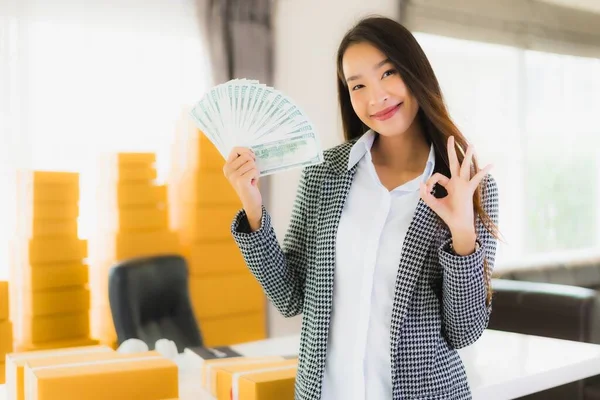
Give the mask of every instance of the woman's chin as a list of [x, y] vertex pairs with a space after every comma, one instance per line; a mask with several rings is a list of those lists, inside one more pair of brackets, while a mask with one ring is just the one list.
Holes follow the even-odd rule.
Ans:
[[383, 136], [389, 137], [396, 136], [400, 135], [405, 132], [408, 128], [405, 123], [401, 123], [395, 122], [395, 123], [384, 121], [385, 122], [380, 122], [376, 124], [373, 124], [372, 129], [378, 133]]

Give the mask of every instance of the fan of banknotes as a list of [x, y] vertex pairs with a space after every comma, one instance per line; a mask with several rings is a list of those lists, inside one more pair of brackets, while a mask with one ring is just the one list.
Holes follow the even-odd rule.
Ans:
[[211, 88], [194, 107], [191, 112], [191, 116], [201, 131], [215, 146], [221, 154], [226, 159], [233, 148], [237, 146], [251, 148], [256, 156], [256, 163], [261, 177], [267, 175], [309, 165], [317, 164], [323, 161], [323, 155], [318, 134], [313, 124], [302, 110], [288, 97], [274, 88], [261, 84], [257, 80], [235, 79]]

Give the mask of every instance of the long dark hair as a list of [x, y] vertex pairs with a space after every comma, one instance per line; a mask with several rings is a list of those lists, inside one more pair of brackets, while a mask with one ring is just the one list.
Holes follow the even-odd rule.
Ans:
[[[399, 23], [389, 18], [375, 16], [363, 19], [346, 33], [339, 47], [337, 56], [338, 95], [345, 139], [349, 141], [359, 138], [369, 129], [359, 118], [353, 109], [342, 67], [343, 56], [350, 45], [360, 43], [369, 43], [384, 53], [397, 70], [408, 89], [416, 99], [419, 106], [417, 117], [429, 144], [433, 144], [436, 158], [435, 170], [449, 177], [450, 173], [447, 151], [447, 141], [450, 136], [454, 136], [458, 159], [462, 164], [468, 144], [467, 140], [451, 119], [445, 104], [437, 78], [424, 52], [411, 32]], [[498, 238], [498, 229], [482, 206], [481, 184], [473, 197], [474, 211], [486, 228], [494, 237]], [[484, 271], [487, 290], [487, 303], [491, 303], [492, 291], [489, 279], [489, 266], [487, 260], [484, 260]], [[474, 156], [471, 177], [479, 171], [477, 162]]]

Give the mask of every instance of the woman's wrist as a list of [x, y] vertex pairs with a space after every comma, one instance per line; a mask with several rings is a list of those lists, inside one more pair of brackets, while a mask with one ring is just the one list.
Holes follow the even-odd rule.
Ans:
[[262, 204], [260, 207], [256, 208], [244, 208], [249, 225], [252, 232], [259, 230], [261, 225], [262, 215]]

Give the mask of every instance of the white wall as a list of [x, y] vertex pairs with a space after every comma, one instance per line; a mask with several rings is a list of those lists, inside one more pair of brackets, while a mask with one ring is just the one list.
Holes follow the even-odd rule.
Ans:
[[[275, 22], [276, 41], [275, 46], [275, 87], [288, 95], [302, 107], [309, 116], [319, 131], [324, 150], [342, 142], [341, 122], [338, 111], [336, 87], [336, 71], [335, 60], [337, 48], [345, 32], [362, 17], [372, 13], [395, 18], [398, 12], [398, 0], [301, 0], [282, 0], [277, 2], [277, 10]], [[277, 235], [281, 243], [288, 225], [300, 172], [292, 171], [270, 177], [268, 205]], [[270, 305], [269, 310], [269, 336], [278, 336], [300, 332], [300, 317], [285, 319]]]

